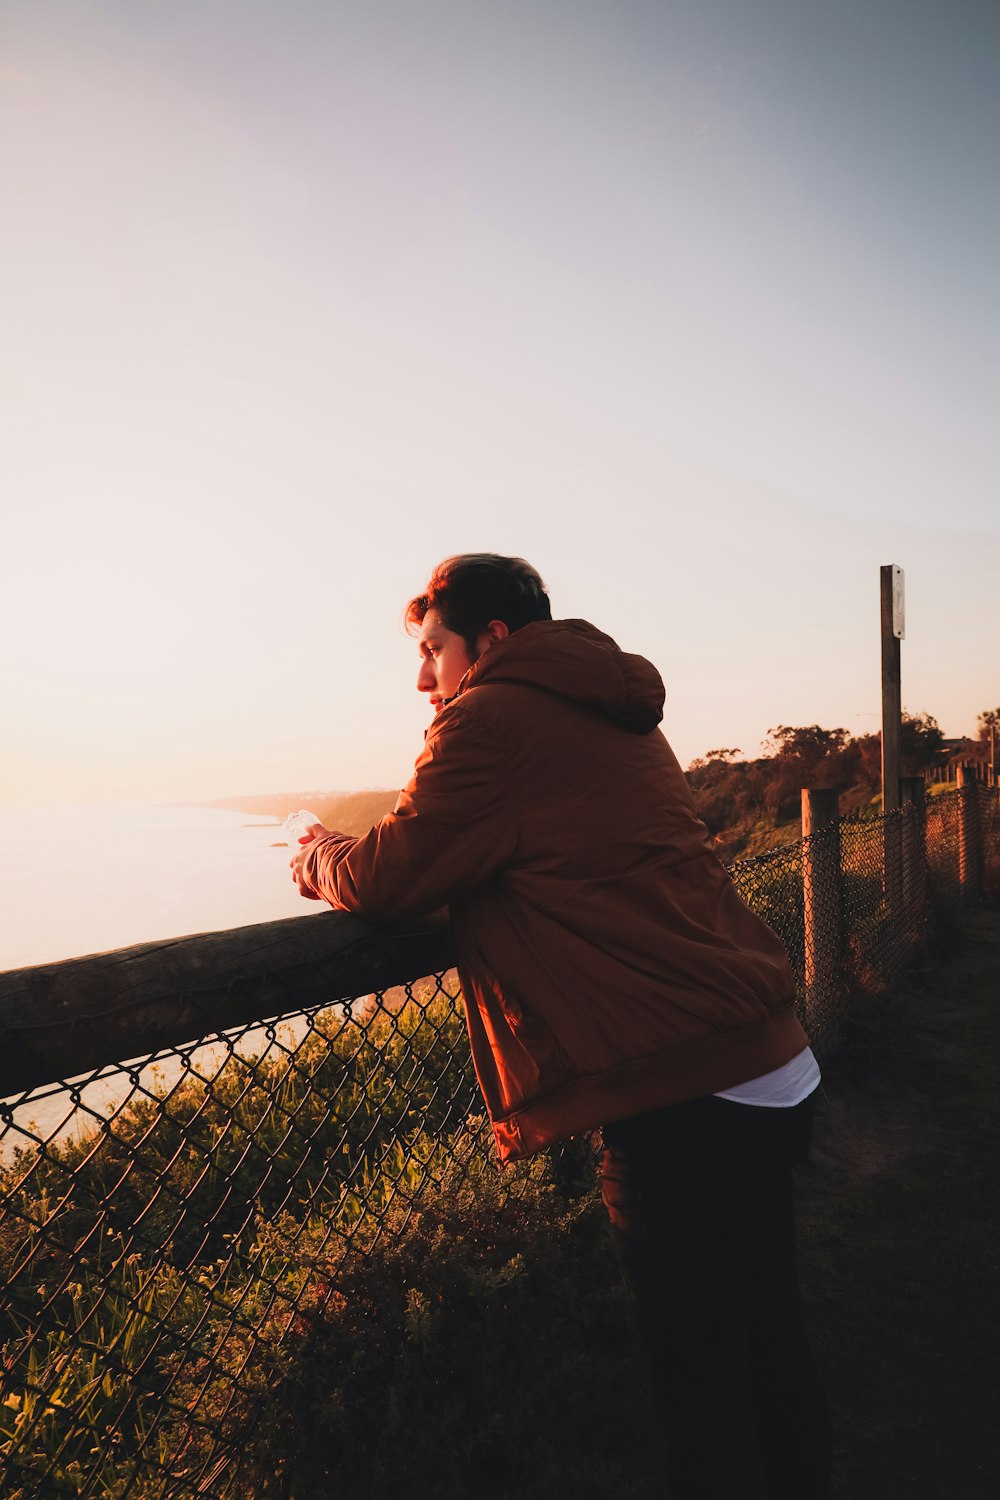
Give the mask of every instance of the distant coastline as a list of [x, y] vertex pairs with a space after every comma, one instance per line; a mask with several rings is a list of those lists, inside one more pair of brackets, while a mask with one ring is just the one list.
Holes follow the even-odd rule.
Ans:
[[378, 788], [349, 792], [335, 792], [319, 790], [263, 793], [229, 797], [198, 804], [200, 806], [276, 818], [279, 822], [299, 808], [308, 808], [316, 813], [320, 821], [329, 828], [356, 836], [366, 833], [380, 818], [393, 809], [399, 794], [397, 790]]

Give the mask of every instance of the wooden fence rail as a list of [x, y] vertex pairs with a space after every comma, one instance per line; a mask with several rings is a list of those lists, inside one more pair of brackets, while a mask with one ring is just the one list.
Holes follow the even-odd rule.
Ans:
[[454, 963], [450, 928], [444, 921], [412, 923], [387, 929], [374, 927], [347, 913], [329, 912], [149, 943], [106, 953], [0, 973], [0, 1098], [172, 1047], [186, 1044], [222, 1030], [307, 1007], [360, 996], [449, 968]]

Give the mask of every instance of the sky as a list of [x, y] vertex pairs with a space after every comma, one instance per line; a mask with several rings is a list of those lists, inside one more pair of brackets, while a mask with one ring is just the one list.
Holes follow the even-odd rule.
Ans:
[[948, 735], [974, 732], [977, 713], [1000, 702], [998, 333], [1000, 9], [981, 0], [504, 0], [281, 0], [5, 0], [0, 9], [0, 500], [3, 540], [0, 609], [2, 803], [195, 800], [257, 792], [403, 785], [429, 717], [400, 615], [441, 557], [467, 550], [522, 554], [543, 573], [557, 616], [583, 616], [656, 663], [667, 685], [665, 731], [683, 763], [721, 745], [752, 755], [777, 723], [879, 728], [879, 565], [896, 562], [906, 573], [903, 703], [936, 715]]

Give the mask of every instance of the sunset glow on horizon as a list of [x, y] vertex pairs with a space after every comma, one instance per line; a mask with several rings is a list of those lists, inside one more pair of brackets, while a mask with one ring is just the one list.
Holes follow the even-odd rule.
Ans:
[[403, 785], [428, 718], [401, 612], [441, 557], [467, 550], [522, 554], [544, 575], [556, 616], [582, 616], [657, 664], [668, 688], [664, 730], [683, 764], [717, 745], [754, 755], [772, 725], [818, 723], [864, 733], [879, 729], [879, 565], [906, 569], [905, 707], [935, 714], [947, 735], [974, 734], [977, 713], [1000, 702], [997, 309], [998, 11], [983, 2], [916, 11], [899, 0], [824, 8], [774, 3], [463, 5], [263, 5], [8, 0], [0, 34], [0, 167], [9, 212], [2, 244], [4, 430], [0, 458], [4, 515], [2, 804], [203, 799], [275, 790]]

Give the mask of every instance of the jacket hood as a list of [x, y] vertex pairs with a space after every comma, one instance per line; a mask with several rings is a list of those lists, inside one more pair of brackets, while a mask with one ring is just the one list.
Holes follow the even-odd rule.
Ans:
[[665, 691], [659, 672], [646, 658], [622, 652], [614, 641], [584, 620], [534, 621], [488, 649], [464, 677], [458, 691], [462, 694], [479, 685], [507, 683], [536, 687], [601, 712], [631, 732], [643, 734], [653, 731], [662, 720]]

